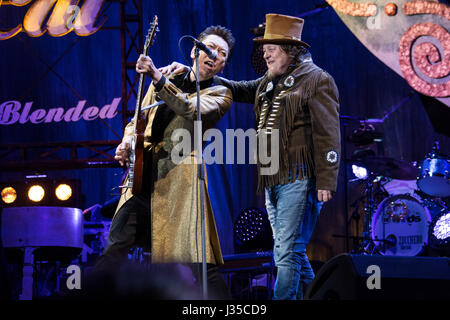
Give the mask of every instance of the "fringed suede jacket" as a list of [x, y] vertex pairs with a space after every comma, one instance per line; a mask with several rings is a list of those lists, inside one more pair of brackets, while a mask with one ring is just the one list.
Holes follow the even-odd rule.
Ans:
[[259, 170], [262, 165], [258, 159], [258, 190], [280, 184], [284, 184], [303, 178], [316, 178], [316, 190], [336, 191], [338, 173], [340, 158], [340, 132], [338, 90], [332, 77], [326, 72], [314, 64], [309, 56], [297, 65], [290, 66], [285, 74], [277, 79], [269, 79], [268, 74], [256, 80], [235, 82], [221, 78], [214, 80], [230, 88], [235, 102], [253, 103], [256, 117], [256, 126], [259, 135], [262, 128], [269, 132], [275, 129], [279, 129], [279, 170], [271, 175], [262, 175]]

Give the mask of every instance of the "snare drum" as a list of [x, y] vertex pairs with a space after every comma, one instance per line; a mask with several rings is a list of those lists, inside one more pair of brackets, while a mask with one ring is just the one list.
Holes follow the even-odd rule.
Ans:
[[408, 195], [397, 195], [384, 199], [378, 206], [375, 214], [372, 220], [372, 238], [378, 249], [382, 255], [407, 256], [414, 256], [422, 252], [423, 248], [428, 242], [428, 231], [431, 218], [429, 211], [420, 201]]
[[428, 158], [424, 160], [420, 168], [420, 174], [418, 178], [417, 184], [421, 191], [433, 196], [440, 197], [445, 197], [450, 196], [450, 161], [447, 157], [435, 155], [433, 154]]

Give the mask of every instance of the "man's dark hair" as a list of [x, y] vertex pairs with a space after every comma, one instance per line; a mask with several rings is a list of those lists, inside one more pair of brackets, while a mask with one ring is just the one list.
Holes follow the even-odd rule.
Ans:
[[232, 34], [230, 30], [222, 26], [218, 25], [216, 26], [210, 26], [203, 30], [198, 37], [198, 40], [203, 41], [207, 36], [212, 34], [218, 36], [222, 38], [227, 42], [229, 49], [227, 60], [227, 63], [231, 57], [235, 43], [235, 39]]
[[280, 45], [282, 50], [289, 56], [293, 59], [295, 63], [298, 63], [302, 61], [304, 55], [309, 52], [307, 48], [301, 45], [281, 44], [283, 45]]

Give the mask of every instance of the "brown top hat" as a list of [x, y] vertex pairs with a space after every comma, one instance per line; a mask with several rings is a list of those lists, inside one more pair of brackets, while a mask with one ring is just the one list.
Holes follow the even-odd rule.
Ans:
[[276, 14], [266, 14], [266, 23], [264, 36], [255, 38], [253, 42], [262, 44], [266, 43], [281, 44], [291, 44], [302, 45], [307, 48], [311, 47], [306, 43], [301, 41], [301, 37], [304, 21], [302, 18], [284, 15]]

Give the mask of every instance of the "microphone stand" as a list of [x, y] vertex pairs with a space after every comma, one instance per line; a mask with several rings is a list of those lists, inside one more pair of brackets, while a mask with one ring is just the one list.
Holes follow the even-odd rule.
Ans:
[[[204, 198], [204, 186], [205, 178], [203, 165], [202, 142], [202, 123], [200, 105], [200, 90], [199, 67], [199, 56], [200, 50], [196, 46], [194, 51], [196, 66], [196, 70], [195, 74], [196, 78], [197, 104], [196, 103], [197, 120], [195, 121], [194, 128], [195, 147], [197, 163], [197, 188], [200, 183], [200, 200], [201, 222], [201, 231], [202, 253], [202, 287], [203, 297], [206, 301], [208, 297], [207, 274], [206, 253], [206, 238], [205, 221]], [[198, 192], [196, 192], [196, 197], [198, 197]], [[197, 210], [198, 212], [198, 205]]]
[[349, 207], [348, 202], [348, 193], [349, 183], [348, 174], [347, 169], [348, 171], [347, 147], [346, 145], [347, 141], [346, 139], [348, 122], [356, 120], [359, 121], [364, 119], [360, 118], [351, 116], [340, 115], [339, 117], [342, 122], [342, 129], [343, 133], [342, 142], [342, 156], [341, 158], [343, 163], [344, 171], [344, 181], [345, 185], [344, 192], [344, 205], [345, 211], [344, 209], [345, 229], [345, 233], [346, 237], [345, 242], [345, 246], [346, 252], [349, 252], [349, 224], [352, 218], [348, 219], [348, 211]]

